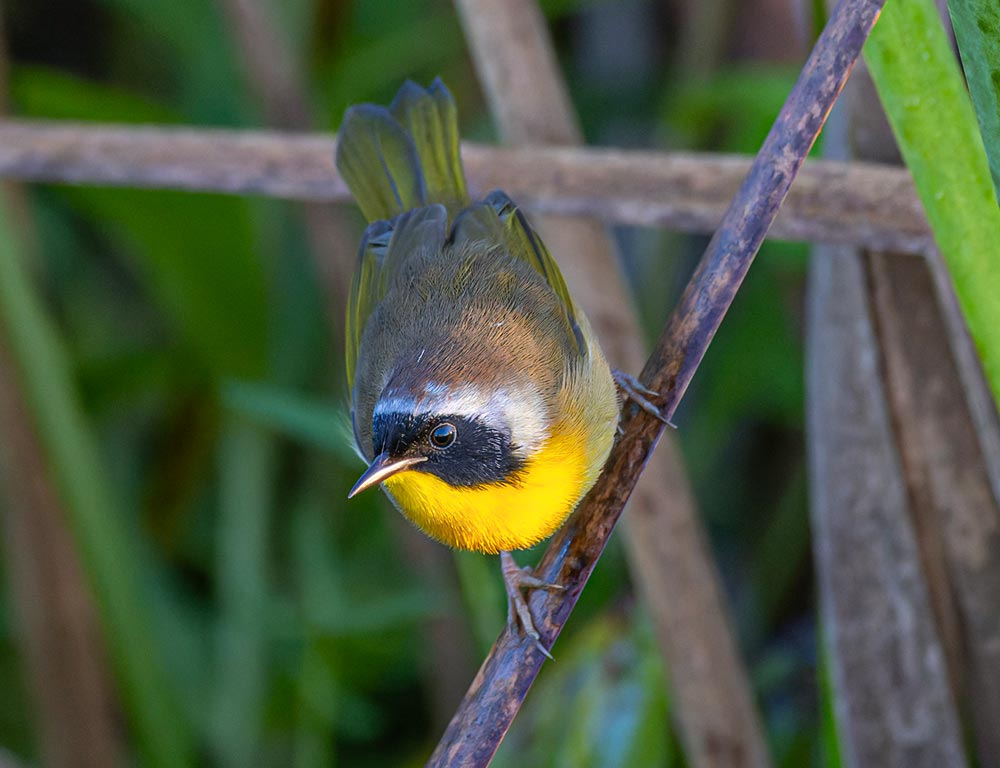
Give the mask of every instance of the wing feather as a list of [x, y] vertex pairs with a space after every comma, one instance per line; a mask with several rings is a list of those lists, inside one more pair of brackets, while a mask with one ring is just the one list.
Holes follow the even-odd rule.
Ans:
[[447, 211], [443, 205], [434, 205], [408, 211], [390, 221], [382, 220], [372, 223], [366, 230], [361, 242], [358, 265], [347, 303], [346, 338], [346, 367], [349, 388], [353, 389], [355, 371], [362, 337], [369, 318], [377, 305], [384, 298], [393, 278], [404, 261], [416, 252], [443, 248], [447, 233]]
[[449, 240], [457, 245], [466, 242], [483, 242], [502, 245], [512, 257], [525, 262], [541, 275], [559, 300], [566, 326], [568, 342], [580, 357], [586, 357], [588, 348], [583, 333], [577, 319], [575, 307], [558, 265], [516, 204], [504, 192], [498, 190], [491, 192], [481, 203], [468, 207], [456, 217]]

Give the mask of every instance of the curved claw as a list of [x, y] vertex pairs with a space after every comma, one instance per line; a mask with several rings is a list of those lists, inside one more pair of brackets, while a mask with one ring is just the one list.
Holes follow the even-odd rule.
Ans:
[[656, 397], [660, 395], [657, 391], [650, 389], [644, 385], [634, 376], [618, 369], [613, 369], [612, 373], [615, 383], [625, 396], [634, 402], [643, 410], [663, 423], [676, 429], [676, 425], [663, 415], [658, 407], [653, 404], [646, 396]]
[[542, 644], [540, 635], [534, 625], [530, 610], [522, 590], [530, 589], [561, 590], [566, 589], [561, 585], [546, 582], [531, 575], [531, 569], [519, 567], [509, 552], [500, 552], [501, 568], [508, 599], [508, 617], [507, 622], [512, 632], [518, 632], [518, 624], [526, 635], [532, 639], [537, 649], [549, 659], [553, 660], [551, 653]]

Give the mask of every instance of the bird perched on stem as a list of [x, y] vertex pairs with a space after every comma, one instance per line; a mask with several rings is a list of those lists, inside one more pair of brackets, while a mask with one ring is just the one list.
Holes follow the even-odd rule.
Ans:
[[[338, 138], [336, 165], [368, 220], [347, 310], [346, 355], [355, 441], [369, 465], [348, 496], [379, 483], [402, 513], [427, 535], [452, 547], [499, 555], [510, 606], [509, 624], [517, 620], [545, 655], [522, 589], [560, 589], [516, 566], [509, 551], [529, 547], [556, 531], [596, 481], [614, 441], [618, 415], [615, 380], [585, 316], [574, 305], [558, 267], [514, 201], [498, 190], [476, 203], [469, 201], [460, 158], [456, 106], [447, 88], [437, 79], [427, 90], [407, 81], [389, 108], [362, 103], [347, 110]], [[646, 408], [638, 383], [626, 376], [618, 382]]]

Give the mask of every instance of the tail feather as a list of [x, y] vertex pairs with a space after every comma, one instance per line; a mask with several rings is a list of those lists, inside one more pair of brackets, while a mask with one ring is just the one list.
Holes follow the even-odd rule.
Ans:
[[385, 108], [368, 104], [362, 104], [350, 108], [345, 115], [338, 138], [336, 161], [338, 169], [368, 220], [389, 219], [408, 209], [425, 204], [426, 191], [417, 153], [411, 137]]
[[439, 79], [426, 90], [409, 81], [403, 85], [389, 109], [371, 104], [356, 105], [347, 111], [339, 134], [336, 158], [337, 167], [368, 220], [390, 219], [410, 209], [441, 203], [453, 214], [466, 205], [468, 200], [460, 158], [456, 107], [450, 93]]
[[408, 80], [400, 89], [390, 108], [393, 115], [409, 133], [415, 145], [425, 180], [428, 202], [443, 204], [453, 214], [469, 203], [460, 156], [457, 108], [451, 95], [440, 79], [436, 79], [427, 90]]

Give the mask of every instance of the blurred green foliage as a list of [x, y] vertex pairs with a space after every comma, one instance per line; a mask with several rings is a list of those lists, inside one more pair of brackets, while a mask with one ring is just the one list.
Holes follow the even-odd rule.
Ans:
[[[173, 732], [196, 745], [189, 763], [225, 766], [421, 765], [444, 726], [432, 703], [445, 675], [427, 626], [445, 616], [481, 655], [500, 628], [505, 609], [496, 561], [472, 554], [445, 561], [454, 590], [440, 590], [407, 543], [412, 533], [377, 493], [344, 498], [360, 467], [349, 446], [337, 325], [343, 309], [332, 304], [294, 206], [281, 202], [162, 192], [44, 186], [31, 189], [35, 248], [25, 246], [19, 268], [29, 273], [53, 337], [65, 354], [63, 389], [76, 388], [75, 414], [52, 426], [92, 434], [93, 454], [74, 468], [113, 497], [96, 528], [76, 532], [93, 550], [87, 564], [98, 588], [128, 592], [140, 607], [120, 614], [128, 631], [150, 636], [150, 674], [165, 681], [164, 702], [123, 697], [133, 746], [148, 759]], [[754, 267], [678, 415], [679, 435], [729, 594], [778, 765], [835, 764], [821, 737], [802, 429], [802, 300], [805, 247], [769, 242]], [[20, 0], [5, 7], [11, 54], [13, 111], [25, 117], [251, 127], [262, 121], [219, 6], [207, 0]], [[675, 64], [686, 4], [561, 0], [544, 3], [582, 122], [594, 143], [755, 152], [798, 71], [785, 38], [746, 40], [738, 17], [719, 27], [721, 57], [707, 77]], [[614, 540], [496, 762], [525, 766], [680, 766], [684, 761], [670, 722], [667, 675]], [[402, 80], [443, 76], [456, 95], [466, 137], [493, 136], [454, 9], [442, 0], [268, 2], [303, 71], [321, 129], [333, 130], [349, 103], [390, 100]], [[650, 338], [658, 332], [705, 241], [666, 233], [621, 231], [625, 261]], [[0, 699], [0, 744], [33, 761], [37, 754], [21, 693]], [[8, 588], [0, 604], [0, 686], [18, 692], [24, 671], [12, 630]], [[102, 577], [99, 562], [136, 565]], [[634, 24], [603, 26], [610, 13]], [[112, 654], [120, 670], [129, 648]], [[340, 247], [356, 248], [359, 229]]]

